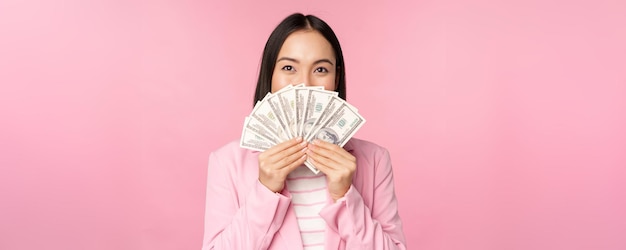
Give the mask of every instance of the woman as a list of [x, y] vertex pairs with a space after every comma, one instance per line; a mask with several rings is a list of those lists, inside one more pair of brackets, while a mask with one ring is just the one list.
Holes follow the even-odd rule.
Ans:
[[[387, 150], [373, 143], [353, 138], [342, 147], [317, 139], [309, 144], [299, 137], [281, 143], [261, 153], [240, 148], [237, 141], [228, 144], [212, 153], [209, 158], [203, 250], [214, 249], [406, 249], [401, 220], [398, 216], [390, 158]], [[309, 86], [322, 86], [326, 89], [338, 92], [339, 98], [346, 99], [345, 71], [342, 52], [338, 41], [332, 29], [322, 20], [312, 15], [305, 16], [298, 13], [285, 18], [271, 34], [264, 49], [254, 103], [262, 99], [268, 91], [274, 92], [288, 85], [303, 83]], [[322, 172], [314, 174], [302, 164], [308, 159]]]

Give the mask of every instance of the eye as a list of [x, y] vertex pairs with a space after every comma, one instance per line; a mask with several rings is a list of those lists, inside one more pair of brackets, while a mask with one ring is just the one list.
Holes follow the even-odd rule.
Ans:
[[315, 72], [320, 73], [328, 73], [328, 70], [324, 67], [318, 67], [320, 68], [316, 68], [315, 71]]
[[287, 71], [292, 71], [294, 70], [292, 66], [288, 65], [283, 66], [281, 69]]

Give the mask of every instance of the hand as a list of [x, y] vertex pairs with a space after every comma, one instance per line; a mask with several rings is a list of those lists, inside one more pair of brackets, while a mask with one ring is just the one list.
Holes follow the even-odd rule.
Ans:
[[305, 153], [307, 142], [303, 141], [301, 137], [297, 137], [276, 145], [258, 155], [259, 165], [259, 181], [270, 190], [274, 192], [279, 192], [283, 190], [285, 184], [285, 180], [288, 174], [304, 163], [306, 159], [306, 155]]
[[353, 175], [356, 169], [356, 158], [340, 146], [317, 139], [308, 145], [308, 149], [306, 152], [309, 160], [313, 165], [327, 176], [328, 190], [331, 197], [335, 201], [344, 196], [351, 186]]

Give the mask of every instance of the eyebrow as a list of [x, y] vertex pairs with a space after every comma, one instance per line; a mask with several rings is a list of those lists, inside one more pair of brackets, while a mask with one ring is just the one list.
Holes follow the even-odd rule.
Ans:
[[[293, 58], [287, 57], [282, 57], [278, 59], [277, 62], [284, 60], [291, 61], [297, 63], [300, 61]], [[318, 64], [324, 62], [328, 63], [334, 66], [334, 64], [328, 59], [318, 59], [320, 60], [316, 60], [313, 64]]]

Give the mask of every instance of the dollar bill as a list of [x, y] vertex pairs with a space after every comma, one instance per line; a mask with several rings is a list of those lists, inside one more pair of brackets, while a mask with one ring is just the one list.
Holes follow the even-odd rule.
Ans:
[[363, 125], [366, 121], [360, 114], [347, 103], [343, 102], [331, 116], [313, 133], [312, 139], [318, 139], [338, 145], [343, 147], [348, 141]]
[[[301, 136], [307, 141], [318, 139], [333, 143], [343, 147], [365, 123], [365, 119], [358, 113], [358, 109], [338, 97], [338, 92], [324, 90], [321, 86], [312, 87], [300, 84], [295, 86], [289, 85], [273, 93], [269, 93], [261, 100], [256, 103], [250, 115], [245, 119], [240, 142], [240, 147], [252, 150], [263, 151], [294, 137]], [[319, 170], [308, 160], [304, 164], [313, 172], [317, 174]]]
[[[278, 141], [284, 141], [290, 139], [280, 124], [278, 117], [274, 110], [271, 106], [269, 100], [274, 96], [269, 92], [263, 99], [263, 100], [256, 104], [250, 116], [252, 118], [261, 123], [262, 125], [268, 132], [267, 136], [272, 138]], [[259, 131], [254, 130], [254, 128], [249, 128], [261, 135], [266, 135], [266, 133]], [[260, 128], [257, 129], [261, 130]]]
[[284, 122], [285, 128], [292, 139], [297, 136], [296, 123], [295, 107], [296, 97], [295, 88], [290, 88], [283, 91], [278, 91], [275, 95], [278, 100], [282, 111]]
[[330, 96], [330, 100], [323, 109], [323, 110], [315, 120], [315, 121], [311, 127], [305, 138], [307, 141], [311, 141], [313, 138], [314, 134], [313, 132], [318, 130], [328, 119], [331, 115], [335, 113], [339, 107], [344, 101], [340, 98], [336, 96]]
[[337, 96], [337, 93], [335, 92], [328, 91], [316, 89], [309, 89], [308, 97], [306, 105], [306, 109], [304, 115], [302, 123], [302, 133], [304, 138], [308, 137], [311, 131], [324, 111], [329, 102], [333, 96]]
[[[249, 129], [244, 126], [241, 137], [240, 142], [240, 147], [260, 151], [265, 151], [276, 144], [266, 138], [261, 136]], [[250, 118], [246, 116], [245, 123], [247, 124]]]
[[267, 104], [272, 111], [275, 117], [275, 121], [277, 121], [276, 126], [280, 128], [281, 133], [280, 138], [284, 141], [293, 138], [291, 134], [287, 125], [286, 119], [283, 111], [284, 107], [280, 107], [282, 106], [280, 102], [279, 95], [286, 91], [290, 90], [293, 87], [290, 85], [286, 85], [288, 86], [267, 97], [267, 99], [262, 101]]
[[307, 109], [308, 98], [309, 94], [309, 90], [312, 89], [322, 90], [325, 89], [321, 86], [314, 86], [310, 87], [303, 88], [305, 87], [297, 88], [295, 89], [296, 97], [296, 106], [295, 110], [296, 124], [296, 136], [300, 136], [304, 137], [305, 135], [303, 132], [303, 126], [305, 118], [305, 114]]

